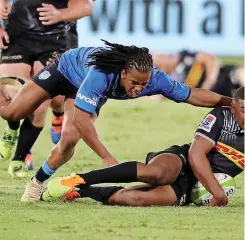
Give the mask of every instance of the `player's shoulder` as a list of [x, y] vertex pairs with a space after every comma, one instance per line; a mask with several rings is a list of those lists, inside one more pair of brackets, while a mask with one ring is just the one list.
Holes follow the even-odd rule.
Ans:
[[212, 110], [211, 109], [210, 114], [216, 115], [218, 117], [224, 117], [226, 112], [227, 114], [228, 112], [231, 113], [231, 108], [228, 106], [218, 106], [216, 107]]
[[200, 129], [210, 132], [213, 127], [218, 128], [223, 127], [225, 120], [225, 118], [227, 122], [227, 117], [232, 117], [231, 111], [230, 107], [226, 106], [218, 106], [220, 107], [216, 107], [209, 112], [204, 118], [200, 124], [198, 128], [200, 131]]
[[168, 74], [163, 71], [159, 70], [158, 68], [154, 66], [152, 72], [151, 77], [151, 81], [159, 81], [166, 78], [167, 79], [169, 77]]

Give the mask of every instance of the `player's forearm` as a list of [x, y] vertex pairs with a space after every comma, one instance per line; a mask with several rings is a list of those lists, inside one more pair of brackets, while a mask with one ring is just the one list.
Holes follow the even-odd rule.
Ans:
[[107, 157], [110, 157], [111, 155], [104, 146], [99, 139], [98, 134], [97, 136], [96, 130], [92, 121], [92, 118], [91, 120], [79, 119], [74, 119], [74, 124], [79, 133], [80, 138], [82, 138], [87, 145], [99, 156], [103, 159]]
[[208, 160], [205, 154], [195, 153], [194, 151], [194, 153], [190, 151], [189, 153], [189, 157], [188, 157], [190, 165], [196, 177], [202, 184], [211, 194], [215, 196], [217, 194], [221, 191], [223, 191], [223, 190], [214, 176]]
[[60, 9], [61, 15], [61, 21], [70, 22], [75, 21], [81, 18], [91, 15], [93, 8], [93, 1], [89, 0], [70, 0], [68, 3], [68, 8]]
[[206, 107], [226, 106], [230, 106], [232, 102], [232, 98], [220, 95], [205, 89], [193, 88], [191, 91], [190, 97], [188, 98], [187, 102], [195, 106]]

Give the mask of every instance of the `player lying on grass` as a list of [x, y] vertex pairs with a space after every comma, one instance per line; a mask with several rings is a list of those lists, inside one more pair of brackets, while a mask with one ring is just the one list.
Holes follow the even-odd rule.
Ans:
[[[198, 179], [212, 195], [211, 206], [224, 206], [228, 204], [227, 196], [212, 173], [224, 173], [234, 177], [244, 170], [244, 87], [237, 89], [234, 95], [232, 107], [218, 107], [212, 110], [204, 119], [200, 124], [195, 133], [192, 143], [181, 146], [174, 145], [169, 148], [159, 152], [153, 153], [148, 153], [145, 164], [136, 161], [122, 163], [108, 168], [95, 170], [87, 173], [77, 174], [72, 174], [67, 177], [58, 177], [51, 180], [48, 184], [47, 190], [43, 193], [43, 200], [49, 200], [58, 198], [69, 199], [80, 197], [88, 197], [100, 202], [113, 205], [140, 206], [159, 205], [163, 206], [170, 205], [183, 205], [190, 202], [190, 192]], [[136, 180], [148, 184], [126, 188], [115, 186], [99, 187], [90, 185], [102, 183], [121, 183], [136, 182]]]
[[[194, 87], [208, 89], [217, 93], [223, 95], [231, 97], [234, 91], [240, 87], [244, 86], [244, 66], [229, 65], [225, 65], [221, 66], [219, 58], [217, 56], [204, 52], [192, 52], [185, 50], [175, 53], [177, 54], [153, 54], [153, 63], [158, 69], [167, 73], [177, 81], [181, 82], [191, 87]], [[154, 98], [158, 99], [163, 97], [159, 96]]]
[[[3, 89], [0, 89], [0, 116], [5, 119], [16, 120], [26, 117], [31, 113], [43, 102], [58, 95], [63, 95], [66, 97], [65, 106], [65, 117], [60, 141], [53, 149], [50, 155], [37, 172], [34, 178], [30, 180], [21, 201], [39, 201], [42, 191], [42, 183], [46, 180], [62, 165], [72, 157], [76, 145], [81, 138], [85, 141], [98, 156], [102, 159], [105, 166], [113, 165], [119, 163], [116, 159], [106, 148], [100, 140], [95, 129], [93, 122], [98, 115], [101, 107], [106, 102], [107, 98], [124, 100], [137, 98], [148, 95], [161, 94], [166, 97], [177, 102], [185, 102], [196, 106], [211, 107], [218, 105], [226, 105], [231, 103], [231, 99], [203, 89], [191, 89], [187, 86], [174, 80], [164, 73], [153, 67], [153, 60], [147, 48], [139, 48], [135, 46], [125, 46], [106, 42], [106, 48], [80, 48], [72, 50], [62, 54], [61, 58], [51, 63], [35, 77], [33, 82], [29, 82], [25, 84], [16, 97], [11, 100], [6, 98], [6, 94]], [[21, 169], [16, 169], [16, 171], [21, 171]]]

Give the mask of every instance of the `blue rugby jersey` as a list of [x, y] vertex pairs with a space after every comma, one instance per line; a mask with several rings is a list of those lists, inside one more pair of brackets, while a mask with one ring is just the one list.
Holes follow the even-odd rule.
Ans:
[[[89, 55], [94, 52], [99, 50], [101, 48], [94, 48], [81, 48], [73, 49], [62, 54], [58, 67], [58, 70], [74, 85], [79, 88], [75, 102], [75, 106], [82, 110], [92, 114], [95, 110], [101, 98], [108, 98], [112, 99], [125, 100], [129, 99], [124, 89], [120, 85], [120, 73], [116, 74], [112, 73], [108, 74], [92, 67], [87, 67], [86, 65], [89, 61]], [[190, 89], [187, 85], [177, 82], [165, 73], [158, 70], [159, 69], [154, 68], [148, 85], [136, 98], [144, 96], [148, 96], [157, 94], [161, 94], [166, 97], [176, 102], [183, 102], [187, 100], [190, 94]]]

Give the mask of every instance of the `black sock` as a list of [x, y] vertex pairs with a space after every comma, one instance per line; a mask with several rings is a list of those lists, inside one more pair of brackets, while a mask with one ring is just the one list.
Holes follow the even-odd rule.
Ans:
[[9, 128], [12, 130], [18, 130], [18, 129], [20, 126], [20, 121], [7, 121], [8, 123]]
[[52, 111], [54, 115], [54, 116], [58, 117], [62, 117], [60, 116], [64, 115], [64, 112], [60, 113], [61, 112], [57, 112], [53, 110]]
[[88, 197], [104, 204], [108, 204], [108, 201], [109, 199], [113, 194], [121, 189], [123, 189], [123, 187], [119, 186], [98, 187], [95, 186], [88, 186], [90, 187], [83, 188], [78, 191], [81, 197]]
[[57, 169], [51, 169], [48, 164], [48, 162], [49, 161], [45, 160], [42, 165], [36, 173], [35, 175], [36, 179], [40, 182], [43, 182], [48, 179], [55, 173]]
[[27, 155], [38, 137], [41, 132], [43, 128], [44, 127], [39, 128], [34, 126], [29, 119], [30, 118], [26, 118], [23, 122], [20, 129], [20, 133], [19, 137], [15, 154], [13, 158], [13, 160], [20, 160], [24, 161]]
[[[137, 164], [136, 160], [131, 162], [127, 162], [123, 163], [110, 167], [102, 169], [95, 170], [87, 173], [77, 174], [82, 177], [86, 183], [86, 185], [91, 185], [101, 183], [124, 183], [133, 182], [137, 181]], [[85, 185], [81, 185], [80, 187], [84, 186]]]
[[43, 169], [42, 166], [41, 166], [37, 172], [36, 171], [35, 177], [38, 181], [42, 183], [51, 177], [51, 175], [46, 174]]

